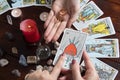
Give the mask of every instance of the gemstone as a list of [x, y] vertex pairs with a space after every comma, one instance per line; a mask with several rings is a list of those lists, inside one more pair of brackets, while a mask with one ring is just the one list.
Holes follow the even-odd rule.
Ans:
[[11, 71], [12, 74], [18, 77], [21, 77], [21, 74], [19, 70], [17, 69], [15, 69]]
[[5, 32], [5, 38], [10, 41], [16, 40], [15, 39], [13, 34], [9, 32]]
[[51, 53], [52, 55], [56, 55], [57, 50], [52, 50]]
[[36, 56], [27, 56], [27, 63], [32, 64], [36, 64], [37, 62], [37, 60]]
[[28, 66], [26, 59], [24, 56], [25, 55], [20, 55], [19, 64], [23, 65], [24, 66]]
[[43, 66], [41, 65], [37, 65], [36, 68], [36, 70], [40, 70], [39, 69], [43, 70]]
[[56, 41], [54, 44], [54, 48], [57, 49], [59, 47], [60, 43]]
[[18, 54], [18, 51], [16, 47], [12, 47], [12, 53], [17, 54]]
[[52, 65], [53, 60], [51, 59], [50, 58], [47, 62], [47, 65]]
[[0, 59], [0, 66], [3, 67], [5, 66], [10, 62], [6, 59]]

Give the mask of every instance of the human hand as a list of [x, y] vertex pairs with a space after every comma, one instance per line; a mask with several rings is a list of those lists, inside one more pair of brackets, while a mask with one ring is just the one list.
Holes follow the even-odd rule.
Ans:
[[40, 69], [37, 70], [31, 73], [26, 75], [25, 80], [57, 80], [58, 77], [60, 73], [64, 62], [65, 56], [65, 54], [62, 54], [59, 59], [52, 71], [50, 72], [46, 70], [43, 70], [43, 71]]
[[94, 67], [94, 66], [90, 60], [90, 59], [86, 52], [83, 53], [83, 58], [85, 63], [86, 71], [84, 76], [81, 76], [80, 70], [80, 66], [74, 59], [72, 62], [71, 66], [71, 70], [64, 70], [61, 72], [65, 75], [61, 77], [60, 76], [59, 80], [99, 80], [99, 77]]
[[[53, 4], [52, 8], [44, 25], [44, 27], [46, 30], [44, 36], [45, 39], [48, 44], [50, 41], [56, 41], [60, 36], [63, 31], [66, 27], [71, 27], [72, 23], [77, 19], [80, 8], [80, 0], [55, 0]], [[65, 14], [63, 14], [60, 18], [60, 14], [61, 10], [64, 10]]]

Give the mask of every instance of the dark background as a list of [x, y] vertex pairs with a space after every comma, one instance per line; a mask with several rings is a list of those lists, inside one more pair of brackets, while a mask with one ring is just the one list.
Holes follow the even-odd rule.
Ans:
[[[35, 69], [35, 66], [37, 65], [30, 65], [26, 67], [21, 66], [18, 62], [19, 58], [19, 55], [22, 54], [26, 57], [26, 56], [30, 55], [34, 55], [37, 47], [30, 46], [29, 47], [25, 41], [21, 32], [19, 29], [20, 22], [24, 20], [25, 19], [32, 19], [36, 21], [41, 35], [45, 34], [44, 33], [44, 31], [43, 26], [44, 22], [40, 21], [39, 17], [40, 13], [45, 11], [48, 12], [51, 10], [45, 7], [40, 7], [32, 6], [30, 7], [21, 8], [22, 12], [23, 13], [21, 17], [17, 18], [13, 18], [12, 16], [13, 24], [14, 25], [9, 25], [7, 22], [6, 15], [11, 15], [11, 10], [10, 10], [5, 13], [1, 15], [0, 16], [0, 47], [2, 47], [8, 53], [2, 58], [4, 58], [8, 59], [9, 63], [8, 65], [4, 67], [0, 67], [0, 80], [24, 80], [24, 76], [28, 73], [30, 69]], [[116, 33], [115, 35], [104, 37], [107, 38], [118, 38], [120, 41], [120, 27], [119, 29], [120, 23], [120, 1], [118, 0], [92, 0], [103, 10], [104, 14], [101, 18], [110, 16], [112, 19], [113, 24], [115, 28]], [[120, 78], [120, 77], [119, 73], [120, 73], [120, 58], [116, 59], [107, 59], [103, 58], [105, 59], [99, 59], [101, 60], [113, 67], [116, 68], [119, 72], [117, 76], [115, 79], [115, 80], [119, 80]], [[15, 40], [11, 42], [12, 41], [8, 41], [5, 37], [5, 33], [7, 32], [11, 32], [15, 37]], [[14, 69], [19, 69], [21, 73], [21, 77], [19, 77], [19, 78], [11, 74], [11, 71]], [[19, 54], [17, 55], [11, 55], [11, 48], [13, 47], [17, 47]], [[42, 65], [46, 64], [46, 60], [41, 62]], [[48, 44], [51, 47], [49, 48], [53, 48], [52, 43]], [[41, 40], [43, 40], [42, 37]]]

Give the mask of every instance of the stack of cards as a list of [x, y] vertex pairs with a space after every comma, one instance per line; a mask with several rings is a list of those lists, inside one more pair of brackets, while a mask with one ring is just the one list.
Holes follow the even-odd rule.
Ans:
[[33, 6], [45, 6], [49, 8], [51, 8], [51, 7], [53, 0], [0, 0], [0, 14], [2, 14], [11, 9], [16, 8], [24, 7]]
[[98, 19], [99, 17], [103, 15], [103, 11], [92, 1], [89, 2], [89, 0], [81, 0], [82, 4], [81, 2], [81, 8], [78, 19], [73, 23], [74, 27], [78, 30], [81, 30], [79, 31], [84, 32], [88, 34], [88, 35], [85, 45], [86, 51], [91, 58], [92, 61], [95, 66], [95, 67], [98, 72], [100, 79], [101, 80], [114, 80], [118, 72], [118, 70], [117, 70], [103, 62], [95, 58], [119, 58], [119, 43], [118, 39], [96, 39], [98, 38], [107, 36], [112, 35], [116, 34], [115, 33], [115, 30], [111, 19], [110, 17], [106, 17], [101, 19]]

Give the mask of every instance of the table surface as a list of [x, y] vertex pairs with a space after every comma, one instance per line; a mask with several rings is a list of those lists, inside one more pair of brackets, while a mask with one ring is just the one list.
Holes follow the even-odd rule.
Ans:
[[[30, 47], [26, 44], [20, 31], [19, 30], [19, 26], [20, 22], [24, 20], [25, 19], [34, 19], [37, 23], [39, 30], [42, 36], [44, 32], [43, 26], [44, 22], [40, 21], [39, 16], [40, 13], [45, 11], [48, 12], [51, 10], [45, 7], [40, 7], [33, 6], [29, 7], [21, 8], [23, 15], [22, 16], [18, 18], [13, 18], [12, 16], [13, 24], [14, 25], [9, 25], [7, 22], [6, 15], [11, 15], [11, 10], [10, 10], [5, 13], [1, 15], [0, 16], [0, 47], [3, 47], [6, 51], [8, 54], [3, 57], [9, 60], [9, 64], [8, 65], [4, 67], [0, 67], [0, 79], [3, 80], [23, 80], [25, 75], [29, 72], [30, 69], [35, 69], [35, 65], [30, 65], [26, 67], [21, 66], [18, 62], [20, 53], [21, 54], [24, 54], [26, 56], [33, 54], [34, 54], [37, 47], [30, 46]], [[107, 38], [118, 38], [120, 41], [120, 27], [119, 29], [120, 23], [120, 1], [118, 0], [92, 0], [103, 10], [104, 14], [101, 18], [110, 16], [114, 25], [116, 33], [115, 35], [104, 37]], [[107, 59], [103, 58], [99, 60], [101, 60], [113, 67], [116, 68], [119, 72], [115, 79], [115, 80], [119, 80], [120, 78], [120, 74], [119, 76], [120, 70], [120, 58], [114, 59]], [[15, 37], [15, 41], [11, 42], [9, 41], [4, 37], [5, 33], [6, 32], [12, 32]], [[19, 69], [22, 74], [21, 73], [21, 77], [17, 77], [11, 74], [11, 71], [14, 69]], [[14, 47], [14, 46], [18, 48], [19, 55], [16, 55], [12, 56], [11, 53], [11, 48]], [[49, 46], [51, 46], [54, 44], [50, 43]], [[44, 64], [43, 62], [42, 65]], [[45, 60], [44, 62], [46, 62]]]

